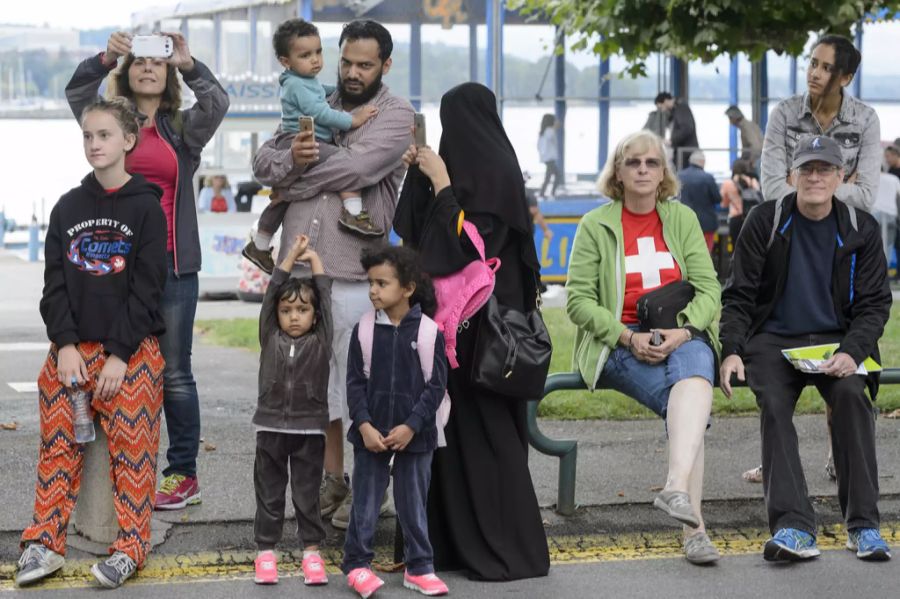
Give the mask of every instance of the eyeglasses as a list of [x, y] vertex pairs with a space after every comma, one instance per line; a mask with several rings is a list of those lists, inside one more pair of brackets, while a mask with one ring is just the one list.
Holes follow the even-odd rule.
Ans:
[[662, 160], [655, 158], [640, 159], [638, 158], [628, 158], [623, 161], [624, 166], [630, 169], [636, 170], [640, 168], [643, 163], [648, 170], [659, 170], [662, 166]]
[[826, 176], [834, 173], [840, 168], [834, 165], [820, 165], [804, 164], [797, 168], [800, 175], [805, 176], [809, 176], [815, 173], [821, 176]]

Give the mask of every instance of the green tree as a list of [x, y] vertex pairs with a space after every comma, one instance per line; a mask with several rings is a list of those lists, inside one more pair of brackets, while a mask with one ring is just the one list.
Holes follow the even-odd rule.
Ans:
[[752, 60], [758, 60], [769, 50], [796, 56], [801, 53], [811, 32], [829, 32], [845, 34], [868, 13], [884, 8], [892, 13], [900, 10], [900, 1], [855, 0], [511, 0], [510, 7], [526, 14], [546, 19], [577, 39], [573, 48], [579, 50], [588, 49], [605, 58], [620, 53], [630, 62], [627, 71], [632, 77], [646, 75], [645, 61], [651, 53], [662, 52], [682, 59], [709, 62], [718, 56], [745, 53]]

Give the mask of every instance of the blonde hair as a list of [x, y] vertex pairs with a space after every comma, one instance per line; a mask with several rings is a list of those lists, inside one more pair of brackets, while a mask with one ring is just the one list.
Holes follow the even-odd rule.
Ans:
[[607, 161], [598, 179], [597, 184], [598, 191], [611, 199], [620, 201], [624, 199], [624, 188], [621, 182], [617, 178], [615, 170], [623, 164], [626, 153], [632, 152], [640, 154], [655, 150], [663, 163], [663, 178], [657, 190], [657, 200], [665, 200], [678, 194], [678, 182], [671, 164], [667, 160], [664, 142], [660, 137], [647, 130], [642, 130], [624, 137], [617, 145], [612, 159]]

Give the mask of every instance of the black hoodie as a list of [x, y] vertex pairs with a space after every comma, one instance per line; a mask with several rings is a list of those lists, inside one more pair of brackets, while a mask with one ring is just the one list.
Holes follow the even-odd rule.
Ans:
[[63, 195], [51, 212], [45, 243], [45, 281], [40, 308], [49, 339], [59, 347], [84, 341], [103, 342], [105, 351], [127, 362], [145, 337], [163, 333], [165, 328], [158, 308], [167, 274], [165, 217], [160, 204], [162, 189], [136, 173], [120, 190], [107, 194], [92, 172], [82, 180], [81, 185]]

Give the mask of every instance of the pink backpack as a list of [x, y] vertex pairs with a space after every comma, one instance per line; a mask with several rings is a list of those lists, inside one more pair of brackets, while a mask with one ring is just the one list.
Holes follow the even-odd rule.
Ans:
[[[416, 347], [419, 358], [423, 376], [426, 383], [431, 379], [436, 339], [439, 328], [436, 322], [424, 314], [422, 314], [417, 337]], [[358, 328], [358, 338], [361, 348], [364, 374], [368, 380], [371, 368], [376, 311], [372, 310], [363, 314], [360, 320]], [[438, 448], [447, 446], [444, 430], [449, 418], [451, 406], [450, 398], [446, 390], [436, 414], [436, 424], [438, 440]]]
[[437, 304], [437, 310], [434, 319], [444, 334], [447, 358], [451, 368], [458, 368], [459, 364], [456, 357], [457, 334], [462, 328], [468, 328], [468, 319], [475, 315], [481, 307], [485, 305], [493, 292], [495, 284], [495, 273], [500, 268], [501, 262], [499, 258], [485, 259], [484, 243], [475, 225], [468, 221], [463, 221], [463, 229], [478, 252], [480, 259], [472, 261], [462, 269], [449, 275], [433, 279]]

